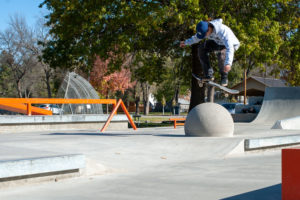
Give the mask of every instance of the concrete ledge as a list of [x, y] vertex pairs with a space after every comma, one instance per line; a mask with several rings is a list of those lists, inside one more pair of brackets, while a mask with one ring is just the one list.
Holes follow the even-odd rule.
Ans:
[[[86, 123], [43, 123], [29, 124], [25, 124], [17, 125], [19, 124], [4, 125], [0, 125], [0, 133], [19, 133], [28, 132], [33, 131], [31, 132], [40, 131], [48, 131], [69, 130], [85, 130], [90, 129], [99, 130], [103, 127], [104, 123], [105, 122], [99, 123], [95, 123], [88, 122]], [[128, 130], [128, 123], [127, 121], [125, 122], [111, 122], [108, 127], [106, 131], [113, 130]]]
[[32, 175], [38, 174], [51, 173], [53, 172], [58, 173], [66, 171], [71, 171], [73, 170], [85, 168], [85, 156], [80, 154], [74, 154], [70, 155], [63, 155], [47, 157], [29, 158], [28, 159], [10, 160], [0, 161], [0, 179], [6, 179], [12, 177], [16, 177]]
[[[33, 131], [61, 130], [67, 130], [90, 129], [100, 129], [105, 123], [109, 116], [110, 115], [64, 115], [42, 116], [35, 116], [13, 115], [15, 116], [9, 115], [4, 116], [0, 116], [0, 133], [18, 132], [20, 131], [24, 132]], [[126, 116], [119, 114], [114, 116], [110, 124], [109, 125], [107, 130], [128, 130], [128, 120]]]
[[[106, 115], [102, 114], [104, 115], [59, 115], [45, 116], [39, 115], [35, 116], [17, 115], [0, 115], [0, 125], [19, 124], [28, 124], [47, 123], [81, 123], [86, 122], [84, 123], [93, 122], [103, 122], [105, 123], [109, 116], [110, 115]], [[112, 122], [128, 121], [126, 115], [124, 115], [118, 114], [113, 117]]]
[[299, 144], [300, 144], [300, 135], [291, 135], [287, 136], [279, 136], [273, 137], [259, 138], [249, 139], [245, 139], [244, 143], [244, 147], [245, 151], [257, 150], [262, 149], [279, 147], [292, 145]]

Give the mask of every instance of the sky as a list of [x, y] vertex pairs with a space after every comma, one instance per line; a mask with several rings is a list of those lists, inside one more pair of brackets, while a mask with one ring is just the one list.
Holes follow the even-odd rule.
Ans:
[[43, 0], [0, 0], [0, 31], [4, 31], [8, 26], [8, 22], [10, 21], [10, 17], [15, 15], [16, 14], [17, 14], [24, 17], [28, 25], [32, 27], [34, 26], [37, 20], [37, 18], [39, 18], [43, 16], [47, 13], [47, 9], [45, 7], [41, 8], [38, 8], [39, 4], [43, 2]]

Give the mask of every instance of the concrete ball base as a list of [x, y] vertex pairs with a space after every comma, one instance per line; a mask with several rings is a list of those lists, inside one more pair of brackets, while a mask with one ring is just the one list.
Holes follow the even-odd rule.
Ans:
[[218, 104], [214, 103], [204, 103], [198, 105], [191, 110], [188, 115], [186, 119], [184, 128], [186, 136], [211, 137], [229, 137], [233, 136], [234, 128], [234, 123], [231, 114], [222, 106]]

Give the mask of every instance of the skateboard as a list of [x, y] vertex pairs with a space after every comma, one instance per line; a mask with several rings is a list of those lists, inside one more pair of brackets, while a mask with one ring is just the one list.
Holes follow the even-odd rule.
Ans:
[[212, 81], [210, 80], [212, 79], [207, 79], [199, 77], [196, 75], [192, 73], [192, 76], [198, 81], [199, 87], [203, 87], [205, 85], [203, 84], [208, 84], [208, 85], [216, 87], [222, 90], [227, 93], [232, 94], [237, 94], [240, 92], [237, 90], [230, 89], [224, 86], [222, 86], [219, 84]]

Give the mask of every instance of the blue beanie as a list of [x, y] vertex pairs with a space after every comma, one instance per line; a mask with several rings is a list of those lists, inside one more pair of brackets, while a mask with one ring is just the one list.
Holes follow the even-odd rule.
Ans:
[[197, 35], [196, 33], [197, 37], [197, 38], [202, 39], [204, 38], [208, 30], [208, 22], [204, 21], [202, 21], [198, 23], [196, 27]]

